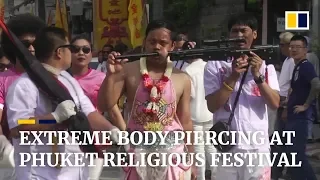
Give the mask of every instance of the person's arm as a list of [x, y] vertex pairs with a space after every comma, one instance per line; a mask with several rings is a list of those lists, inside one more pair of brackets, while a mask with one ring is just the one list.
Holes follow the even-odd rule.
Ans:
[[24, 78], [18, 82], [10, 87], [6, 96], [7, 117], [8, 123], [10, 129], [12, 134], [17, 134], [17, 131], [24, 130], [32, 131], [36, 131], [53, 130], [56, 125], [50, 124], [46, 124], [24, 125], [19, 125], [18, 122], [19, 119], [28, 119], [33, 118], [37, 120], [42, 119], [54, 119], [51, 113], [44, 116], [39, 117], [35, 117], [35, 110], [37, 106], [37, 100], [39, 91], [36, 87], [31, 81], [30, 79]]
[[300, 73], [305, 81], [309, 82], [311, 86], [311, 88], [308, 96], [304, 104], [304, 105], [308, 106], [312, 105], [311, 104], [316, 98], [320, 91], [320, 82], [319, 78], [316, 73], [314, 69], [313, 65], [308, 63], [309, 64], [303, 64], [300, 69], [301, 72], [302, 70], [302, 73]]
[[267, 105], [272, 109], [276, 109], [279, 107], [280, 103], [280, 97], [278, 92], [280, 91], [278, 82], [277, 75], [275, 69], [273, 65], [269, 65], [267, 66], [268, 76], [268, 83], [266, 82], [264, 82], [260, 84], [258, 84], [259, 89], [262, 96], [266, 101]]
[[3, 80], [1, 77], [0, 82], [0, 135], [3, 135], [2, 127], [1, 125], [2, 119], [2, 115], [4, 107], [5, 102], [4, 87]]
[[79, 94], [78, 94], [80, 102], [81, 109], [83, 112], [88, 118], [90, 125], [91, 126], [93, 130], [102, 131], [110, 130], [114, 128], [114, 127], [109, 121], [105, 119], [105, 117], [98, 112], [90, 100], [85, 94], [79, 83], [75, 80], [74, 82], [77, 87], [78, 91]]
[[113, 125], [117, 127], [122, 131], [125, 131], [126, 129], [126, 123], [123, 117], [117, 104], [112, 108], [112, 109], [108, 111], [108, 113], [110, 116], [110, 120]]
[[[193, 124], [191, 119], [190, 104], [191, 85], [191, 83], [190, 79], [188, 75], [185, 75], [184, 80], [184, 84], [183, 82], [184, 87], [182, 95], [177, 106], [177, 115], [181, 123], [184, 132], [185, 131], [193, 131]], [[190, 146], [187, 146], [189, 152], [192, 153], [194, 152], [194, 146], [192, 145], [188, 145]], [[192, 138], [189, 142], [193, 143], [193, 136], [190, 137]], [[185, 142], [187, 142], [187, 140], [185, 137]]]
[[226, 103], [231, 94], [232, 94], [233, 90], [229, 89], [234, 87], [237, 81], [237, 78], [232, 76], [228, 77], [225, 81], [226, 85], [230, 86], [230, 88], [229, 88], [224, 85], [220, 85], [222, 84], [220, 76], [218, 67], [215, 66], [214, 62], [208, 62], [205, 67], [204, 76], [204, 81], [205, 91], [207, 103], [208, 110], [213, 113], [215, 112]]
[[106, 77], [103, 82], [99, 91], [98, 96], [98, 109], [102, 111], [108, 112], [116, 105], [124, 90], [125, 86], [125, 76], [124, 69], [123, 71], [113, 74], [111, 74], [107, 73]]

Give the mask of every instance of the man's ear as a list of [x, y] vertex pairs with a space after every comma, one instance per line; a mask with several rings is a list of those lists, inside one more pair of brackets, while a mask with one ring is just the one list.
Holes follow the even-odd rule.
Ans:
[[253, 39], [255, 40], [257, 37], [257, 30], [254, 30], [253, 33]]
[[173, 51], [176, 45], [176, 43], [177, 42], [173, 41], [172, 46], [170, 50], [171, 51]]
[[62, 48], [58, 48], [55, 53], [56, 56], [60, 59], [62, 59], [62, 55], [63, 51], [62, 53], [63, 49]]

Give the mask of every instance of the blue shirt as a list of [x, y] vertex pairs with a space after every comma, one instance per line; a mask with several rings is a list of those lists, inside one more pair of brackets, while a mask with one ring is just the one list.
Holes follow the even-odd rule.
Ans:
[[309, 95], [311, 88], [311, 80], [318, 76], [317, 75], [313, 66], [308, 60], [301, 60], [295, 67], [292, 76], [291, 83], [291, 87], [292, 91], [289, 97], [287, 106], [288, 108], [288, 120], [297, 119], [310, 119], [311, 121], [313, 114], [313, 109], [315, 104], [315, 100], [309, 107], [306, 111], [298, 113], [299, 114], [294, 114], [294, 106], [299, 105], [303, 105]]

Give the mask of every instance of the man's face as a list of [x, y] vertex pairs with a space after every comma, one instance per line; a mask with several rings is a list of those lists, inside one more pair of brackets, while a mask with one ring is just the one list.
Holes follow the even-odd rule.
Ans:
[[181, 50], [183, 46], [183, 43], [184, 45], [185, 41], [175, 41], [175, 45], [174, 50]]
[[[158, 52], [161, 54], [162, 54], [166, 51], [171, 51], [174, 49], [175, 43], [174, 44], [171, 38], [171, 31], [165, 28], [158, 28], [160, 29], [156, 29], [149, 32], [144, 42], [144, 44], [145, 52], [149, 53], [154, 52]], [[160, 64], [168, 62], [165, 60], [167, 59], [160, 58], [159, 56], [157, 57], [148, 58], [148, 59]]]
[[109, 47], [104, 47], [102, 50], [103, 56], [106, 60], [107, 59], [109, 54], [111, 53], [111, 48]]
[[295, 60], [301, 60], [305, 58], [308, 50], [307, 49], [307, 48], [303, 42], [304, 41], [297, 40], [295, 41], [291, 41], [289, 47], [290, 52], [290, 56]]
[[33, 34], [25, 34], [19, 37], [19, 38], [23, 44], [24, 44], [33, 55], [35, 55], [35, 50], [33, 44], [35, 40], [35, 35]]
[[61, 64], [60, 64], [62, 68], [66, 70], [66, 69], [70, 68], [71, 64], [71, 59], [72, 55], [71, 52], [71, 48], [74, 46], [70, 45], [68, 38], [66, 38], [66, 42], [65, 45], [58, 47], [56, 51], [57, 55], [58, 58]]
[[230, 31], [230, 38], [244, 38], [245, 42], [241, 43], [236, 43], [235, 46], [240, 49], [250, 49], [253, 42], [257, 37], [257, 31], [253, 30], [248, 26], [244, 25], [233, 25]]
[[0, 72], [3, 72], [7, 70], [7, 69], [11, 67], [11, 64], [9, 60], [4, 56], [0, 59]]
[[279, 43], [280, 47], [280, 50], [283, 55], [288, 56], [289, 56], [289, 44], [291, 44], [282, 40], [280, 40], [280, 45]]
[[100, 52], [98, 54], [98, 59], [99, 63], [102, 63], [103, 61], [103, 54], [104, 53]]

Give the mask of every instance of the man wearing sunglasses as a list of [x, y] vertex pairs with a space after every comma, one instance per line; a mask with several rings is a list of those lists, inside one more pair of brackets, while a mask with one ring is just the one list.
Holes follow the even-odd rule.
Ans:
[[3, 72], [7, 70], [12, 67], [12, 65], [9, 60], [8, 60], [4, 54], [2, 49], [0, 47], [0, 72]]
[[101, 53], [102, 51], [102, 61], [97, 68], [97, 70], [98, 70], [105, 73], [107, 72], [107, 67], [106, 69], [107, 64], [106, 60], [108, 59], [108, 55], [113, 51], [114, 51], [114, 47], [113, 46], [109, 44], [105, 44], [103, 47]]
[[[78, 48], [69, 44], [68, 35], [63, 29], [54, 27], [46, 27], [38, 33], [35, 41], [36, 57], [42, 64], [45, 69], [51, 73], [64, 88], [69, 92], [73, 99], [64, 101], [55, 106], [51, 99], [41, 92], [31, 79], [27, 73], [22, 74], [9, 89], [7, 96], [7, 112], [9, 128], [15, 133], [17, 131], [54, 131], [58, 129], [66, 130], [64, 126], [60, 124], [67, 120], [72, 116], [76, 114], [76, 108], [80, 110], [86, 115], [93, 130], [102, 131], [110, 130], [112, 132], [111, 139], [117, 142], [117, 134], [118, 129], [113, 126], [98, 112], [84, 92], [79, 83], [68, 73], [65, 70], [69, 68], [71, 64], [71, 52], [75, 52]], [[46, 163], [44, 167], [37, 167], [31, 166], [32, 160], [26, 163], [26, 167], [21, 168], [16, 166], [15, 170], [17, 175], [17, 180], [24, 180], [28, 177], [32, 179], [63, 180], [71, 177], [75, 180], [88, 179], [88, 167], [53, 167]], [[15, 160], [16, 164], [20, 163], [19, 153], [23, 152], [32, 153], [67, 153], [70, 164], [81, 163], [87, 163], [87, 158], [77, 158], [75, 153], [82, 153], [79, 146], [65, 144], [57, 146], [57, 144], [53, 145], [54, 149], [50, 146], [37, 145], [23, 146], [18, 146], [21, 142], [19, 138], [13, 140], [13, 144], [15, 148]], [[47, 124], [19, 125], [17, 121], [22, 117], [28, 119], [32, 117], [38, 120], [43, 119], [56, 120], [57, 124]], [[40, 137], [42, 142], [47, 142], [47, 137]], [[67, 141], [72, 142], [71, 136]]]
[[[13, 159], [13, 152], [14, 150], [10, 142], [10, 134], [7, 121], [6, 110], [5, 101], [6, 103], [6, 96], [9, 87], [24, 71], [15, 54], [14, 49], [11, 45], [10, 40], [6, 36], [2, 35], [1, 45], [3, 49], [3, 54], [11, 63], [3, 61], [0, 65], [0, 70], [9, 69], [5, 71], [0, 73], [0, 115], [1, 119], [0, 138], [0, 156], [4, 157], [1, 163], [7, 164], [9, 167], [14, 166]], [[32, 54], [36, 53], [32, 44], [35, 39], [36, 33], [41, 29], [46, 26], [45, 22], [44, 22], [39, 18], [30, 14], [21, 14], [12, 18], [7, 22], [7, 26], [26, 46]], [[5, 169], [1, 169], [0, 175], [0, 179], [7, 179], [5, 180], [15, 179], [14, 169], [10, 168]]]

